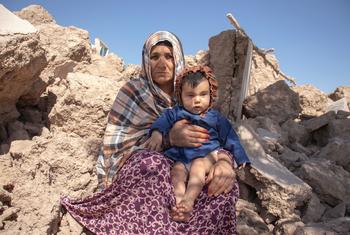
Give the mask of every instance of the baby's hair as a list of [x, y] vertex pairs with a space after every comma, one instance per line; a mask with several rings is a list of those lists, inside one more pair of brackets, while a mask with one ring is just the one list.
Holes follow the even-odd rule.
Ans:
[[185, 83], [186, 83], [190, 85], [193, 88], [197, 87], [200, 82], [204, 80], [207, 80], [205, 76], [202, 72], [198, 71], [197, 72], [191, 73], [183, 77], [182, 84], [182, 88]]
[[199, 65], [197, 66], [187, 67], [180, 72], [177, 76], [175, 80], [175, 90], [174, 88], [176, 100], [181, 104], [182, 104], [181, 97], [182, 87], [185, 82], [191, 85], [192, 88], [195, 88], [203, 79], [207, 79], [209, 83], [210, 95], [210, 107], [212, 106], [216, 99], [217, 95], [217, 84], [216, 80], [212, 71], [208, 66]]

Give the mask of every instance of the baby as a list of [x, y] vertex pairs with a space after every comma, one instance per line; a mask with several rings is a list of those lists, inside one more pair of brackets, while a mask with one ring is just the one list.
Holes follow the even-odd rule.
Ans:
[[187, 148], [174, 146], [164, 151], [164, 155], [176, 161], [171, 170], [171, 175], [176, 201], [176, 206], [172, 208], [172, 215], [174, 220], [179, 221], [185, 221], [189, 220], [195, 201], [206, 182], [206, 176], [213, 164], [219, 160], [217, 152], [220, 149], [224, 149], [230, 152], [234, 156], [235, 160], [240, 167], [244, 167], [249, 161], [236, 133], [227, 119], [217, 111], [211, 108], [215, 98], [217, 88], [216, 81], [210, 68], [206, 66], [196, 66], [187, 68], [176, 78], [175, 85], [175, 93], [178, 103], [177, 105], [170, 109], [166, 109], [162, 115], [152, 124], [150, 131], [151, 135], [148, 141], [148, 148], [152, 150], [158, 150], [161, 145], [163, 136], [167, 135], [174, 123], [182, 119], [186, 119], [194, 125], [200, 126], [206, 129], [210, 137], [208, 141], [204, 143], [199, 147], [195, 147]]

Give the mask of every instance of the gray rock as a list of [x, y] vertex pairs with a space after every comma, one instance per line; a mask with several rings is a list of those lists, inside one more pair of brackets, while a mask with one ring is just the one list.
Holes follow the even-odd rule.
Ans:
[[342, 202], [346, 202], [350, 200], [350, 173], [346, 171], [341, 167], [334, 164], [329, 161], [325, 160], [313, 160], [306, 161], [297, 172], [297, 175], [308, 183], [318, 195], [321, 200], [329, 204], [334, 206]]
[[308, 142], [310, 138], [310, 135], [306, 129], [302, 124], [291, 119], [290, 119], [285, 122], [281, 125], [282, 130], [288, 133], [288, 138], [290, 143], [298, 142], [303, 145], [306, 145]]
[[334, 219], [319, 223], [312, 223], [308, 224], [304, 227], [304, 231], [305, 235], [317, 235], [321, 234], [328, 235], [348, 235], [350, 232], [350, 217], [344, 217], [340, 218]]
[[288, 120], [289, 119], [293, 119], [297, 117], [301, 109], [299, 103], [299, 98], [297, 94], [289, 88], [289, 87], [283, 80], [278, 81], [264, 89], [259, 91], [253, 95], [249, 96], [244, 102], [244, 109], [243, 113], [249, 118], [253, 118], [259, 116], [263, 116], [268, 117], [276, 122], [280, 124]]
[[303, 214], [302, 221], [305, 223], [315, 222], [319, 221], [323, 214], [325, 210], [325, 208], [320, 201], [318, 197], [314, 192], [309, 202], [307, 204], [304, 215]]
[[335, 112], [331, 111], [332, 112], [328, 112], [318, 117], [313, 118], [303, 122], [302, 121], [302, 125], [310, 132], [312, 132], [322, 127], [327, 125], [331, 120], [335, 119]]
[[285, 218], [294, 215], [296, 206], [304, 204], [311, 196], [311, 187], [297, 177], [272, 157], [266, 154], [265, 153], [262, 147], [256, 140], [256, 134], [247, 126], [242, 125], [238, 127], [238, 131], [241, 141], [249, 156], [252, 164], [250, 170], [246, 169], [244, 173], [240, 178], [246, 183], [255, 188], [262, 205], [266, 209], [268, 213], [281, 218]]
[[348, 204], [343, 202], [339, 204], [333, 208], [328, 209], [324, 214], [322, 217], [322, 220], [325, 221], [331, 219], [339, 218], [344, 217], [345, 217], [346, 213], [347, 205]]
[[350, 140], [350, 119], [338, 119], [330, 121], [330, 122], [328, 126], [329, 137], [330, 139], [335, 138], [339, 138], [347, 140]]
[[52, 16], [50, 15], [48, 11], [41, 6], [39, 5], [30, 5], [30, 6], [23, 8], [21, 11], [15, 12], [14, 13], [21, 18], [26, 20], [30, 22], [32, 24], [36, 26], [37, 25], [52, 23], [56, 23]]
[[301, 116], [308, 117], [313, 117], [322, 115], [326, 110], [328, 100], [326, 94], [312, 85], [306, 84], [308, 85], [296, 86], [292, 87], [293, 91], [294, 91], [298, 94], [300, 102], [301, 110]]
[[347, 170], [349, 171], [350, 169], [350, 141], [347, 141], [343, 139], [337, 138], [333, 138], [327, 145], [321, 149], [319, 153], [315, 156], [318, 158], [327, 159], [332, 161], [336, 163], [337, 165], [342, 166]]

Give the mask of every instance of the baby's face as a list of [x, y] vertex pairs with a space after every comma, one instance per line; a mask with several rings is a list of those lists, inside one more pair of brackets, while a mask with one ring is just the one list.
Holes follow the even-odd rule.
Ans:
[[190, 112], [194, 114], [200, 114], [207, 110], [210, 104], [210, 94], [209, 83], [207, 79], [205, 79], [200, 82], [195, 88], [191, 87], [191, 85], [185, 82], [182, 86], [182, 91], [181, 95], [182, 103], [185, 109]]

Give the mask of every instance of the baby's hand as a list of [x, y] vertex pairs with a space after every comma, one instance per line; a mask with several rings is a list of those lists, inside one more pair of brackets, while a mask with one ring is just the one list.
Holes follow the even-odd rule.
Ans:
[[239, 170], [245, 168], [246, 164], [247, 163], [245, 163], [241, 164], [238, 168]]
[[151, 137], [144, 143], [143, 147], [150, 150], [157, 151], [159, 151], [158, 152], [162, 150], [162, 135], [159, 131], [155, 130], [152, 133]]

